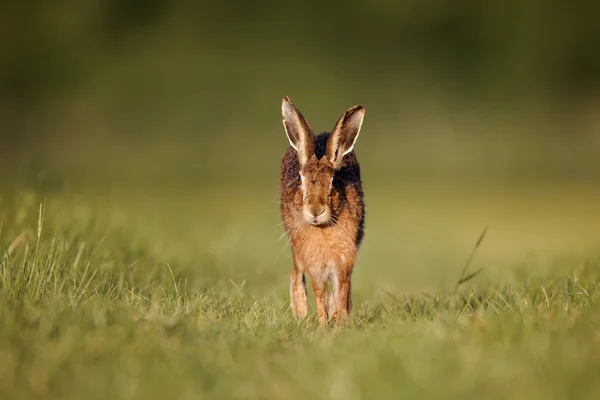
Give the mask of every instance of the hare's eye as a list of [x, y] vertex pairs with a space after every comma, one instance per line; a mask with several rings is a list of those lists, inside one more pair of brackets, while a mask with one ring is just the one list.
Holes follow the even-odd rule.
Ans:
[[298, 174], [297, 179], [298, 183], [301, 183], [301, 176], [302, 175]]

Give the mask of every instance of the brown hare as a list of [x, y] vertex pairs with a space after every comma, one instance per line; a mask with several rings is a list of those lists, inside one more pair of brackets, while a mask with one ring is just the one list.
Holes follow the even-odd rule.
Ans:
[[[282, 100], [283, 125], [291, 146], [283, 157], [280, 173], [280, 209], [284, 228], [289, 238], [294, 265], [290, 280], [291, 307], [295, 318], [307, 317], [308, 305], [305, 272], [309, 275], [315, 297], [319, 324], [324, 325], [332, 318], [345, 323], [352, 308], [351, 293], [351, 276], [362, 240], [365, 214], [359, 164], [353, 148], [360, 131], [365, 112], [361, 105], [348, 109], [335, 125], [332, 131], [315, 136], [308, 123], [286, 96]], [[332, 280], [332, 291], [328, 298], [328, 280]]]

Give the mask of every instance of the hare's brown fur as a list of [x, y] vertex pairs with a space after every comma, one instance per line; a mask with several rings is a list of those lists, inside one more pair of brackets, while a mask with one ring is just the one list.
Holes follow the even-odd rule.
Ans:
[[[338, 155], [336, 149], [327, 149], [328, 145], [334, 147], [336, 143], [330, 136], [340, 129], [337, 124], [332, 133], [325, 132], [315, 137], [307, 124], [308, 145], [303, 166], [301, 163], [298, 150], [290, 145], [282, 161], [280, 175], [280, 205], [283, 224], [291, 245], [294, 267], [291, 274], [290, 288], [291, 304], [295, 317], [300, 318], [307, 316], [308, 310], [305, 271], [309, 276], [315, 296], [319, 323], [324, 324], [332, 317], [345, 321], [352, 308], [351, 293], [351, 275], [364, 233], [364, 218], [365, 214], [359, 164], [355, 153], [351, 150], [356, 138], [352, 138], [350, 150], [334, 163], [331, 159]], [[321, 224], [312, 224], [306, 220], [307, 209], [309, 215], [315, 215], [326, 206], [329, 219]], [[327, 281], [332, 280], [334, 286], [331, 294], [327, 300]]]

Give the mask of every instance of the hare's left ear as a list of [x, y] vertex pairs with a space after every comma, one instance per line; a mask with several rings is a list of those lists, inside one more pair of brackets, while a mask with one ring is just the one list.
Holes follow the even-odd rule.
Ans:
[[342, 164], [342, 160], [345, 155], [351, 152], [360, 132], [365, 113], [365, 108], [361, 106], [354, 106], [346, 111], [342, 117], [337, 122], [328, 139], [326, 149], [326, 157], [334, 166], [338, 170]]

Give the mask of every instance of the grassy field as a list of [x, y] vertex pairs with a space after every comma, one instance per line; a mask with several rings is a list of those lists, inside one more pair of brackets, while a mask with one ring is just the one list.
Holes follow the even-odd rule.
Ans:
[[[600, 66], [598, 8], [593, 2], [434, 2], [406, 1], [282, 2], [221, 2], [88, 0], [49, 2], [3, 2], [0, 21], [0, 400], [27, 399], [302, 399], [600, 399]], [[313, 296], [309, 290], [310, 317], [300, 323], [292, 318], [288, 295], [291, 253], [280, 222], [277, 189], [281, 158], [289, 145], [281, 121], [281, 98], [288, 95], [317, 133], [331, 129], [346, 109], [359, 104], [368, 110], [356, 146], [365, 191], [366, 213], [365, 238], [352, 276], [353, 311], [348, 327], [318, 327]]]
[[[47, 192], [26, 186], [6, 188], [0, 196], [0, 392], [5, 399], [196, 399], [200, 398], [343, 399], [409, 398], [564, 399], [600, 397], [600, 229], [598, 188], [564, 186], [508, 189], [479, 187], [415, 188], [398, 192], [367, 188], [367, 225], [365, 242], [353, 278], [355, 310], [348, 328], [319, 328], [314, 318], [297, 323], [291, 317], [287, 295], [291, 256], [279, 223], [276, 189], [236, 190], [205, 186], [196, 191], [115, 189], [110, 191], [60, 190]], [[454, 288], [469, 255], [485, 226], [489, 228], [465, 275], [481, 269], [482, 273]]]

